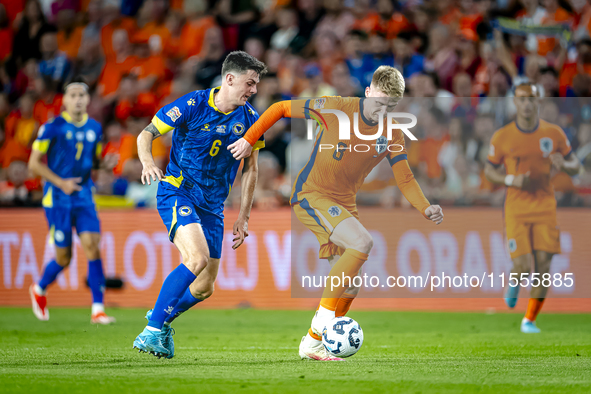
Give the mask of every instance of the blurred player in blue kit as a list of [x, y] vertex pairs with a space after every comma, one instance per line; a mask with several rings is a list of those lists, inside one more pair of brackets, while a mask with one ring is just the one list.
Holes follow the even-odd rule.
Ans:
[[[95, 163], [101, 156], [102, 127], [98, 122], [88, 117], [87, 110], [90, 99], [87, 85], [81, 82], [73, 82], [66, 86], [63, 101], [66, 110], [58, 116], [40, 127], [29, 161], [29, 167], [32, 172], [45, 179], [43, 205], [49, 226], [51, 239], [55, 246], [55, 258], [45, 266], [41, 279], [29, 289], [34, 314], [40, 320], [45, 321], [49, 319], [46, 294], [47, 287], [55, 281], [59, 273], [70, 264], [72, 253], [72, 228], [75, 227], [88, 262], [88, 281], [92, 294], [91, 323], [104, 324], [114, 323], [115, 319], [105, 314], [103, 300], [105, 281], [100, 253], [100, 224], [93, 201], [93, 182], [91, 178], [91, 171]], [[46, 155], [47, 165], [42, 161]]]
[[[135, 339], [133, 347], [156, 356], [170, 358], [174, 357], [173, 329], [169, 326], [175, 318], [196, 304], [211, 296], [220, 261], [224, 228], [224, 202], [229, 194], [240, 164], [226, 148], [239, 139], [255, 123], [259, 116], [247, 100], [257, 92], [256, 85], [266, 72], [266, 66], [255, 58], [242, 51], [234, 51], [227, 56], [222, 67], [222, 83], [221, 87], [192, 92], [161, 108], [138, 137], [138, 155], [143, 165], [142, 178], [143, 183], [159, 180], [157, 199], [157, 208], [168, 231], [170, 241], [176, 245], [182, 256], [182, 263], [169, 274], [163, 284], [154, 308], [147, 313], [148, 325]], [[242, 180], [241, 205], [239, 216], [233, 227], [235, 249], [241, 245], [248, 234], [248, 225], [258, 173], [257, 161], [258, 151], [244, 161]], [[151, 152], [152, 141], [161, 135], [174, 130], [170, 159], [165, 176], [155, 164]], [[255, 151], [265, 146], [262, 136], [254, 147]]]

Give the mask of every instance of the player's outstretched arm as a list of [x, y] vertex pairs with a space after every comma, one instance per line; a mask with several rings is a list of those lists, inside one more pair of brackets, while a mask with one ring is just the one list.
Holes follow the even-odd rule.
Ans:
[[34, 174], [42, 177], [50, 182], [55, 186], [61, 189], [65, 194], [69, 195], [76, 191], [80, 191], [82, 189], [79, 184], [83, 179], [79, 177], [73, 178], [61, 178], [50, 169], [42, 160], [45, 155], [46, 154], [38, 150], [34, 146], [28, 164], [29, 170]]
[[253, 147], [263, 134], [279, 120], [284, 117], [291, 118], [304, 118], [304, 109], [306, 100], [286, 100], [271, 105], [249, 129], [243, 137], [227, 147], [231, 152], [236, 160], [240, 160], [250, 155]]
[[251, 156], [245, 159], [242, 177], [241, 204], [238, 218], [234, 225], [233, 229], [234, 239], [233, 249], [237, 249], [248, 235], [248, 223], [254, 198], [254, 194], [258, 177], [258, 158], [259, 150], [253, 152]]
[[439, 205], [431, 205], [424, 195], [409, 166], [407, 160], [401, 160], [392, 165], [392, 169], [398, 186], [405, 198], [420, 212], [428, 219], [439, 225], [443, 220], [443, 211]]
[[151, 185], [151, 181], [161, 180], [164, 176], [162, 170], [156, 166], [152, 154], [152, 141], [160, 136], [161, 134], [153, 123], [150, 123], [139, 135], [137, 138], [138, 156], [143, 166], [141, 178], [143, 184]]

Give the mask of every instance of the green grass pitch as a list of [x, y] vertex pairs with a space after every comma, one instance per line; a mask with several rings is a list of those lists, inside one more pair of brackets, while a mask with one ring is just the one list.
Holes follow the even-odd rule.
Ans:
[[312, 313], [304, 311], [219, 310], [191, 310], [175, 322], [176, 357], [171, 360], [158, 359], [148, 354], [139, 354], [131, 348], [133, 340], [145, 325], [144, 310], [110, 310], [119, 321], [113, 326], [97, 326], [89, 324], [89, 309], [51, 309], [51, 321], [38, 322], [28, 308], [0, 308], [0, 393], [108, 393], [112, 394], [166, 392], [171, 394], [212, 392], [253, 393], [380, 392], [415, 393], [490, 393], [521, 392], [566, 393], [591, 392], [591, 315], [542, 314], [537, 321], [543, 332], [537, 335], [526, 335], [519, 332], [520, 314], [389, 312], [350, 312], [364, 330], [365, 342], [358, 354], [344, 362], [323, 363], [299, 360], [297, 349], [301, 337], [306, 331]]

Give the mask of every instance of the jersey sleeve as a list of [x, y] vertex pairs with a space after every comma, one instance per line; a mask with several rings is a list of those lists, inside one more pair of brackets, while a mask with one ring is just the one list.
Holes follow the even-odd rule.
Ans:
[[504, 157], [502, 148], [500, 135], [498, 131], [493, 135], [490, 143], [488, 156], [487, 158], [489, 163], [495, 167], [499, 167], [503, 162]]
[[183, 126], [190, 118], [190, 112], [195, 105], [195, 101], [191, 99], [192, 92], [161, 108], [152, 119], [152, 124], [156, 127], [160, 134], [164, 134], [176, 128]]
[[566, 158], [570, 157], [573, 151], [570, 143], [566, 134], [563, 130], [562, 128], [558, 127], [556, 128], [557, 132], [556, 134], [557, 144], [557, 151], [561, 154]]
[[405, 147], [404, 135], [402, 131], [396, 130], [392, 141], [388, 143], [388, 152], [387, 158], [391, 166], [403, 160], [407, 160], [407, 153]]
[[95, 157], [101, 160], [103, 148], [103, 141], [102, 143], [103, 135], [102, 126], [97, 121], [97, 129], [96, 133], [97, 133], [96, 139], [95, 152]]
[[41, 153], [46, 154], [48, 151], [52, 141], [55, 139], [56, 135], [54, 128], [51, 123], [45, 123], [39, 128], [36, 140], [33, 142], [32, 149]]

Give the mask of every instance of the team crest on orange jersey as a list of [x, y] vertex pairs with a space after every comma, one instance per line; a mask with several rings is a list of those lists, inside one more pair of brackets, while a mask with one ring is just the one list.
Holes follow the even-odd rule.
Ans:
[[553, 140], [548, 137], [544, 137], [540, 139], [540, 148], [543, 153], [543, 157], [548, 157], [551, 153], [553, 149]]
[[380, 136], [376, 141], [375, 148], [378, 154], [378, 155], [386, 151], [387, 147], [388, 140], [387, 139], [385, 136]]
[[341, 213], [341, 209], [337, 206], [332, 206], [328, 209], [328, 213], [333, 217], [336, 217], [340, 215]]

